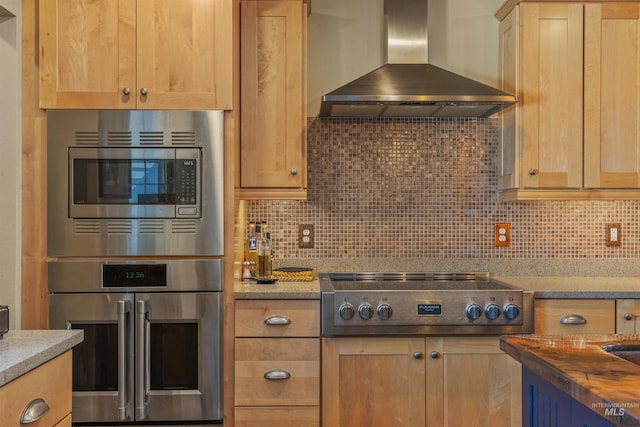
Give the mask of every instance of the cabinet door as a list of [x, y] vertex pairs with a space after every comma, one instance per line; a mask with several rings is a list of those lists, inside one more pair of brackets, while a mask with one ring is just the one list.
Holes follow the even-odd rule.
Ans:
[[347, 426], [425, 426], [425, 379], [424, 338], [350, 338], [323, 339], [322, 360], [322, 422], [324, 427]]
[[306, 187], [306, 133], [305, 76], [306, 7], [301, 1], [241, 1], [241, 188], [300, 189]]
[[[518, 130], [520, 123], [518, 115], [519, 108], [517, 104], [506, 108], [501, 112], [502, 126], [499, 143], [500, 158], [498, 176], [498, 188], [506, 189], [519, 187], [519, 145], [521, 134]], [[517, 94], [521, 99], [520, 81], [517, 77], [517, 71], [519, 67], [519, 52], [517, 48], [519, 41], [519, 6], [517, 6], [500, 22], [499, 29], [500, 75], [500, 89], [509, 93]]]
[[[39, 90], [40, 108], [102, 109], [133, 109], [137, 106], [134, 93], [136, 86], [136, 41], [135, 28], [136, 0], [39, 0], [40, 80]], [[127, 88], [133, 93], [127, 97], [123, 92]]]
[[521, 368], [519, 363], [500, 350], [498, 337], [443, 337], [426, 339], [426, 368], [427, 372], [426, 389], [426, 426], [521, 426]]
[[623, 300], [616, 300], [616, 329], [615, 333], [622, 334], [640, 334], [640, 300], [630, 299], [625, 299]]
[[519, 103], [522, 122], [522, 165], [521, 169], [522, 183], [525, 188], [582, 188], [583, 108], [583, 6], [577, 3], [522, 3], [522, 23], [521, 72], [522, 84]]
[[586, 3], [585, 8], [585, 137], [585, 187], [598, 188], [640, 188], [640, 82], [640, 3]]
[[[138, 99], [137, 109], [191, 109], [195, 110], [218, 109], [232, 109], [232, 49], [233, 45], [232, 20], [232, 0], [145, 0], [138, 2], [137, 17], [137, 75], [138, 87], [135, 95]], [[142, 91], [146, 91], [147, 95], [142, 95]]]
[[610, 334], [615, 333], [615, 300], [601, 300], [543, 299], [537, 299], [535, 303], [535, 334]]

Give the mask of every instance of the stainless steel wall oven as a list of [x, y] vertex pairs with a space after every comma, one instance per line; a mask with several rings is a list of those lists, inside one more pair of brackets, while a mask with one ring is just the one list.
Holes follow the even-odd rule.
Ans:
[[216, 256], [223, 254], [223, 182], [224, 154], [223, 111], [173, 111], [53, 110], [47, 112], [48, 176], [48, 255], [54, 257], [79, 256]]
[[106, 261], [72, 259], [51, 261], [48, 265], [50, 324], [51, 329], [84, 329], [84, 342], [73, 348], [73, 423], [84, 425], [127, 425], [144, 424], [205, 425], [222, 423], [221, 358], [223, 268], [221, 259], [175, 260], [114, 259]]

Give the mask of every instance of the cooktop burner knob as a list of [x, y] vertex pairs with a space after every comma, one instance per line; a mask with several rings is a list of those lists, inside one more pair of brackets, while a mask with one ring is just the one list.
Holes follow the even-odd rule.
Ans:
[[492, 304], [488, 304], [485, 308], [485, 315], [489, 320], [493, 320], [497, 319], [500, 313], [500, 309], [498, 305], [491, 303]]
[[388, 320], [392, 315], [393, 310], [392, 310], [391, 306], [387, 303], [382, 303], [380, 304], [379, 304], [376, 311], [378, 316], [381, 320]]
[[466, 306], [466, 316], [471, 320], [476, 320], [481, 317], [481, 312], [482, 314], [481, 307], [477, 304], [473, 303]]
[[340, 317], [344, 320], [349, 320], [354, 317], [355, 313], [355, 309], [353, 305], [347, 302], [341, 304], [338, 310], [339, 312]]
[[520, 310], [518, 306], [514, 304], [509, 304], [504, 307], [504, 317], [508, 320], [513, 320], [517, 318], [519, 316]]
[[358, 312], [360, 317], [364, 320], [368, 320], [373, 316], [374, 312], [373, 307], [368, 303], [362, 303], [358, 308]]

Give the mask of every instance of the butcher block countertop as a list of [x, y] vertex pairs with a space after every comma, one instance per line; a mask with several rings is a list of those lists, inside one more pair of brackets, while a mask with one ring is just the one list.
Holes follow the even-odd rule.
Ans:
[[[640, 344], [640, 335], [514, 335], [501, 337], [500, 345], [502, 350], [518, 361], [526, 368], [589, 408], [593, 409], [609, 422], [619, 426], [640, 425], [640, 366], [608, 353], [601, 348], [605, 345], [613, 343], [628, 344]], [[605, 408], [618, 407], [624, 408], [624, 415], [620, 417], [604, 416]]]
[[45, 363], [70, 349], [83, 341], [83, 330], [10, 330], [0, 341], [0, 386], [5, 384], [19, 377], [25, 373]]

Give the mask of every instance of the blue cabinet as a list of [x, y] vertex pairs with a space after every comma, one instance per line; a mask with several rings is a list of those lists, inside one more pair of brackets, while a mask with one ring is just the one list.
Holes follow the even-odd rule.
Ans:
[[[523, 367], [522, 371], [523, 399], [522, 411], [523, 417], [523, 427], [614, 427], [616, 426], [565, 393], [527, 369]], [[615, 411], [616, 407], [611, 409]]]

